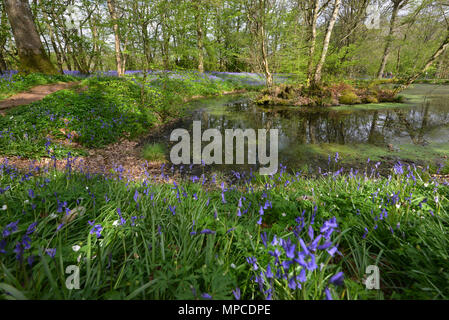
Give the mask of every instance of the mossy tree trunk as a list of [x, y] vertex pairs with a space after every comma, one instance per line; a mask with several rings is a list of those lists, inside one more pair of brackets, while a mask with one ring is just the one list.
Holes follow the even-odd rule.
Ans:
[[35, 24], [33, 18], [31, 10], [29, 5], [28, 0], [4, 0], [5, 7], [14, 37], [19, 57], [20, 65], [19, 70], [26, 73], [37, 72], [48, 74], [58, 74], [58, 71], [50, 60], [43, 47]]

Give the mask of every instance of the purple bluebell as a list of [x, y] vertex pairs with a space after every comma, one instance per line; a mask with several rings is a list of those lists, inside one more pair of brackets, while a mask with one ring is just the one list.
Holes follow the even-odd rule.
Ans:
[[328, 287], [327, 289], [326, 287], [325, 292], [325, 299], [328, 300], [333, 300], [331, 293]]
[[257, 259], [254, 257], [249, 257], [245, 260], [247, 260], [248, 264], [252, 265], [254, 271], [257, 271], [258, 270]]
[[335, 285], [338, 286], [342, 286], [344, 283], [344, 276], [343, 272], [338, 272], [338, 273], [331, 277], [329, 281], [330, 283]]
[[268, 279], [270, 279], [274, 277], [271, 267], [271, 266], [272, 265], [268, 264], [267, 269], [265, 274]]
[[27, 227], [26, 235], [30, 235], [34, 233], [36, 229], [37, 223], [38, 222], [33, 222], [35, 223], [30, 224], [28, 228]]
[[265, 247], [266, 249], [267, 247], [267, 239], [268, 241], [267, 237], [267, 233], [265, 232], [260, 234], [262, 242]]
[[209, 229], [205, 229], [201, 231], [200, 234], [215, 234], [216, 232]]
[[201, 296], [202, 298], [210, 300], [212, 299], [212, 296], [207, 293], [203, 293]]
[[234, 296], [236, 300], [240, 300], [241, 296], [241, 293], [239, 288], [238, 287], [234, 290], [232, 290]]
[[48, 248], [50, 249], [46, 249], [45, 252], [52, 258], [54, 258], [56, 254], [56, 248]]

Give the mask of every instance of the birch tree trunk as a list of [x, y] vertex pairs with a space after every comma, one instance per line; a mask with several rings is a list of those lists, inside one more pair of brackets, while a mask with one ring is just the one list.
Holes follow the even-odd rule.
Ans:
[[122, 60], [121, 55], [120, 42], [119, 27], [117, 21], [117, 15], [116, 11], [115, 2], [114, 0], [107, 0], [107, 3], [110, 15], [113, 22], [113, 26], [115, 41], [115, 45], [116, 67], [119, 78], [123, 75]]
[[43, 47], [40, 37], [33, 19], [32, 13], [29, 5], [28, 0], [4, 0], [5, 7], [14, 37], [19, 56], [20, 66], [20, 71], [28, 73], [29, 72], [39, 72], [47, 74], [58, 74], [57, 70], [50, 60]]
[[316, 84], [322, 81], [321, 80], [322, 69], [325, 62], [328, 50], [331, 37], [336, 20], [338, 16], [339, 11], [341, 4], [341, 0], [335, 0], [335, 3], [333, 12], [328, 26], [323, 44], [323, 48], [322, 50], [321, 57], [316, 67], [313, 80], [315, 84]]
[[384, 74], [386, 65], [389, 57], [393, 40], [394, 31], [399, 10], [405, 6], [407, 4], [408, 0], [391, 0], [393, 3], [393, 9], [391, 18], [390, 22], [389, 33], [386, 40], [384, 51], [382, 58], [381, 64], [379, 68], [378, 73], [377, 75], [378, 79], [382, 79]]

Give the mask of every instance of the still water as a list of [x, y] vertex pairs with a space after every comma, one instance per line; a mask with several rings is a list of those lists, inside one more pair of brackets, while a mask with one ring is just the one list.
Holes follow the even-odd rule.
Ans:
[[321, 108], [276, 107], [272, 108], [261, 108], [253, 104], [249, 95], [227, 96], [192, 102], [192, 115], [181, 124], [184, 129], [192, 130], [192, 120], [201, 120], [203, 131], [209, 128], [219, 129], [224, 135], [224, 129], [279, 129], [279, 163], [298, 168], [306, 164], [311, 165], [327, 161], [329, 155], [333, 157], [337, 151], [340, 157], [350, 163], [366, 163], [367, 159], [375, 161], [395, 161], [400, 160], [417, 162], [436, 161], [443, 161], [449, 153], [449, 86], [439, 85], [423, 85], [417, 84], [402, 93], [406, 99], [404, 104], [387, 104]]

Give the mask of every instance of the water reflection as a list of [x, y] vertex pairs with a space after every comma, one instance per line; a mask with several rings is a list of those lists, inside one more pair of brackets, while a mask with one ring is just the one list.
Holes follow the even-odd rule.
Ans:
[[[332, 144], [346, 145], [357, 144], [367, 144], [394, 148], [404, 144], [427, 145], [434, 143], [449, 143], [449, 86], [443, 87], [428, 85], [418, 85], [405, 93], [409, 95], [428, 95], [419, 103], [410, 103], [405, 107], [370, 110], [338, 110], [331, 108], [300, 109], [296, 108], [262, 109], [250, 103], [250, 99], [244, 96], [238, 97], [228, 97], [198, 102], [197, 109], [193, 114], [193, 119], [202, 121], [203, 130], [210, 128], [218, 128], [222, 133], [226, 129], [245, 129], [249, 128], [258, 129], [279, 129], [279, 153], [281, 162], [288, 157], [290, 150], [301, 145]], [[189, 122], [184, 124], [189, 129]]]

